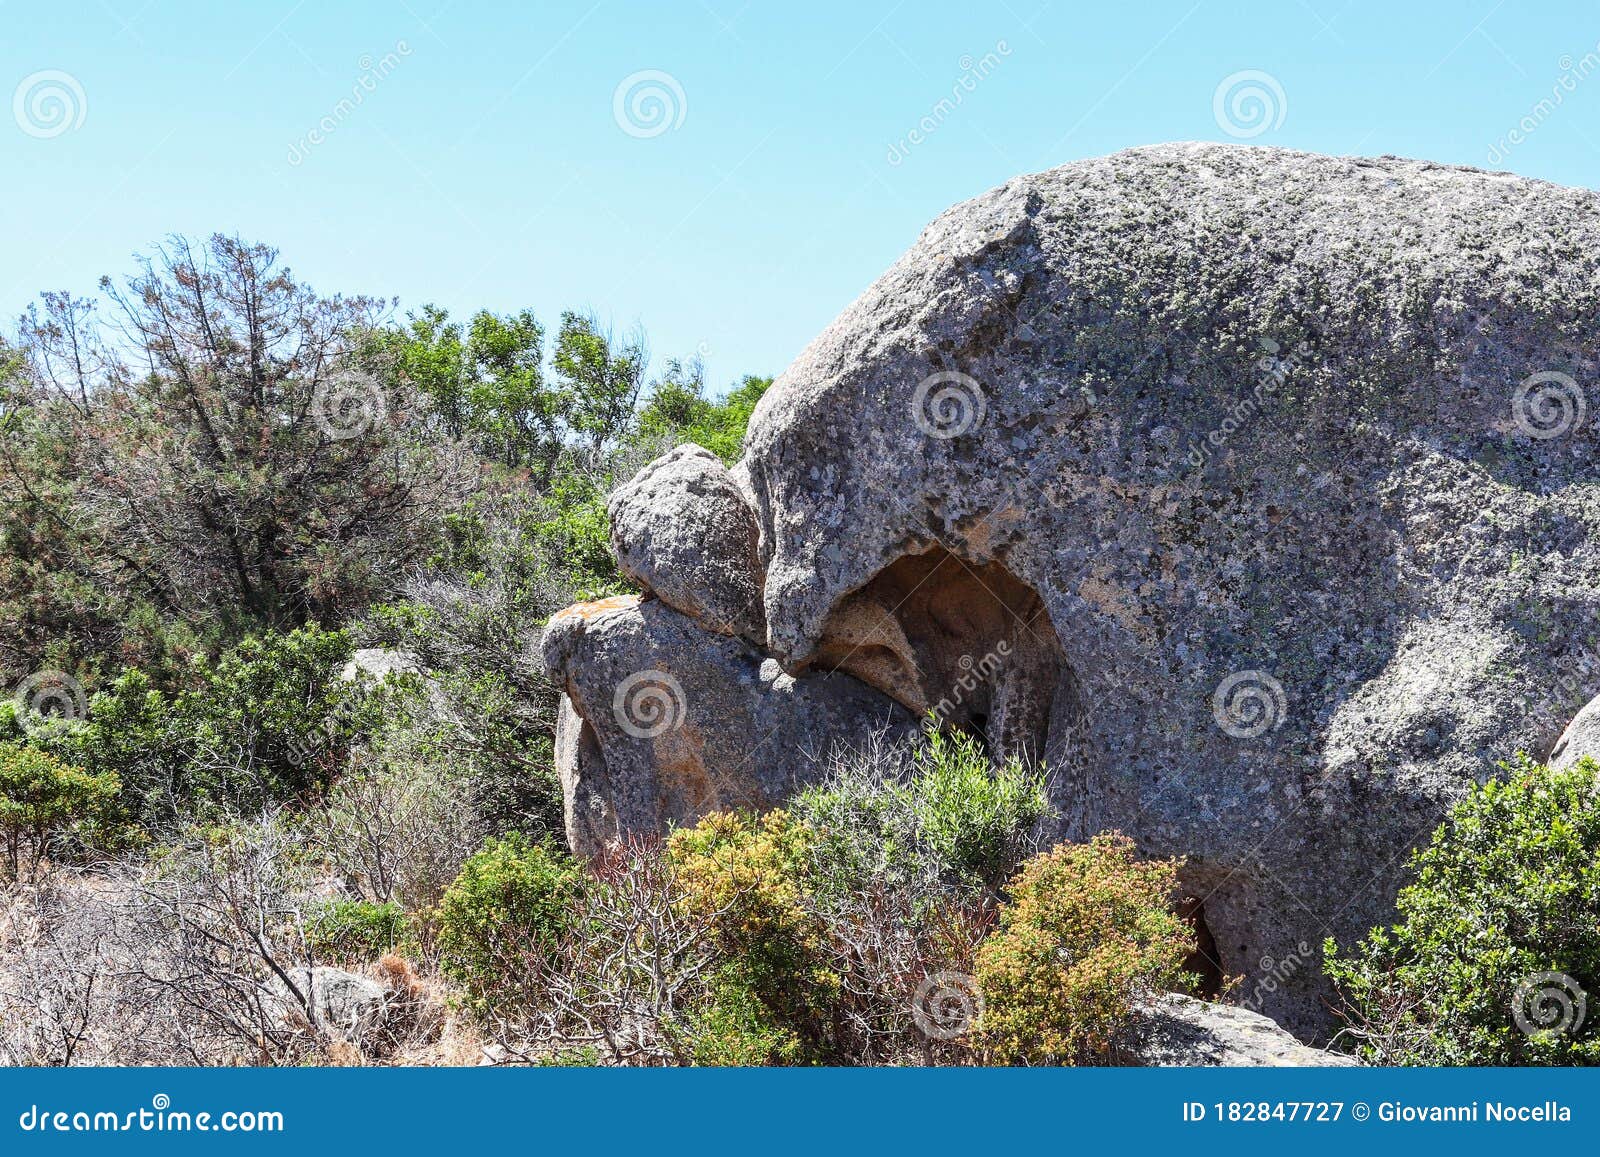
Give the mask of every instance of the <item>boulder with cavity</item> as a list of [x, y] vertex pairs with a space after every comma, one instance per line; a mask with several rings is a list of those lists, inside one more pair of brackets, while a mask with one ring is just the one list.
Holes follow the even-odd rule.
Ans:
[[[666, 822], [679, 746], [648, 747], [606, 722], [615, 682], [664, 646], [683, 670], [785, 674], [783, 696], [753, 695], [724, 717], [720, 704], [694, 719], [703, 755], [704, 799], [780, 798], [787, 771], [765, 782], [740, 754], [753, 719], [775, 728], [824, 678], [984, 735], [993, 754], [1046, 760], [1062, 839], [1121, 829], [1149, 856], [1183, 856], [1184, 905], [1215, 945], [1222, 973], [1256, 983], [1299, 945], [1350, 941], [1389, 917], [1408, 851], [1430, 833], [1449, 804], [1518, 751], [1550, 752], [1566, 720], [1540, 698], [1572, 681], [1575, 652], [1600, 632], [1600, 436], [1592, 410], [1600, 369], [1600, 195], [1503, 174], [1409, 160], [1340, 158], [1240, 146], [1184, 144], [1138, 149], [1017, 179], [947, 212], [799, 356], [759, 403], [733, 483], [753, 513], [758, 557], [736, 565], [761, 583], [763, 634], [735, 640], [672, 584], [713, 587], [712, 566], [630, 540], [630, 572], [658, 594], [584, 647], [556, 646], [576, 718], [589, 725], [618, 809]], [[1271, 986], [1260, 1011], [1308, 1038], [1329, 1032], [1328, 985], [1314, 961]], [[815, 712], [783, 733], [800, 745], [849, 735], [850, 713]], [[662, 635], [666, 601], [689, 609]]]

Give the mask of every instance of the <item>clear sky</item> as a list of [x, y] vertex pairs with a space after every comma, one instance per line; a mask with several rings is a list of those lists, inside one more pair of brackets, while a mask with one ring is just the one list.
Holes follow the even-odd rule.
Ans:
[[1181, 139], [1240, 140], [1341, 154], [1398, 154], [1505, 169], [1569, 184], [1600, 186], [1600, 4], [1306, 0], [1075, 4], [1009, 0], [956, 3], [579, 0], [575, 3], [90, 0], [0, 0], [0, 94], [13, 97], [0, 134], [5, 209], [0, 311], [9, 320], [43, 288], [91, 291], [100, 274], [128, 272], [132, 254], [171, 233], [232, 232], [279, 246], [291, 267], [320, 290], [399, 296], [402, 309], [433, 301], [457, 313], [530, 307], [551, 324], [562, 308], [592, 309], [621, 329], [643, 324], [657, 357], [702, 353], [716, 388], [747, 372], [776, 373], [943, 209], [1015, 175], [1139, 144]]

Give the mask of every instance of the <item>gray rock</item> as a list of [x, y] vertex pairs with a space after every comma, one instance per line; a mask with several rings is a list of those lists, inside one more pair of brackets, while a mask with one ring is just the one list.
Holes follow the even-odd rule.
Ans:
[[407, 651], [384, 648], [363, 648], [355, 651], [340, 672], [340, 678], [345, 681], [352, 681], [364, 674], [379, 682], [391, 675], [422, 675], [421, 668], [414, 655]]
[[819, 674], [796, 680], [745, 641], [707, 631], [660, 601], [624, 597], [571, 608], [551, 621], [542, 648], [549, 676], [565, 691], [558, 720], [556, 761], [564, 792], [568, 841], [577, 854], [593, 857], [633, 834], [656, 835], [715, 810], [771, 808], [821, 776], [832, 741], [882, 729], [914, 727], [912, 718], [889, 698], [846, 675]]
[[[369, 978], [332, 967], [317, 966], [311, 969], [299, 968], [290, 971], [290, 975], [300, 994], [309, 994], [311, 1008], [318, 1026], [351, 1042], [359, 1042], [372, 1030], [383, 1023], [387, 1015], [387, 1000], [384, 986]], [[284, 1015], [305, 1015], [305, 1007], [298, 996], [279, 978], [275, 977], [268, 988], [273, 998], [282, 1005]]]
[[613, 547], [623, 572], [664, 602], [696, 620], [707, 629], [760, 641], [765, 635], [755, 516], [726, 467], [714, 454], [696, 445], [685, 443], [655, 461], [611, 494], [607, 505]]
[[1570, 767], [1586, 756], [1600, 762], [1600, 696], [1592, 700], [1575, 716], [1557, 741], [1550, 753], [1547, 762], [1552, 769], [1561, 770]]
[[[1138, 149], [1018, 179], [950, 211], [804, 351], [759, 404], [735, 479], [755, 509], [769, 653], [791, 673], [846, 672], [913, 711], [928, 707], [985, 733], [995, 753], [1026, 751], [1049, 760], [1062, 839], [1120, 828], [1149, 855], [1187, 857], [1182, 878], [1228, 974], [1256, 983], [1302, 944], [1352, 940], [1389, 917], [1408, 849], [1427, 836], [1451, 801], [1517, 751], [1549, 751], [1565, 720], [1575, 657], [1600, 636], [1600, 415], [1587, 414], [1600, 367], [1600, 195], [1500, 174], [1392, 158], [1346, 159], [1240, 146], [1187, 144]], [[1313, 958], [1262, 997], [1262, 1012], [1304, 1036], [1328, 1032], [1327, 985]], [[611, 759], [616, 737], [596, 731], [615, 797], [656, 792], [653, 765]], [[585, 670], [605, 648], [570, 663], [576, 713], [593, 725], [607, 677]], [[696, 646], [725, 670], [724, 641], [680, 630], [670, 653], [687, 667]], [[742, 737], [750, 716], [706, 712], [695, 733]], [[762, 714], [797, 744], [848, 731], [783, 723]]]
[[1136, 1041], [1127, 1060], [1134, 1065], [1157, 1067], [1235, 1066], [1240, 1067], [1350, 1067], [1359, 1064], [1354, 1058], [1304, 1045], [1271, 1019], [1241, 1007], [1201, 1001], [1182, 994], [1166, 994], [1137, 1008], [1132, 1034]]

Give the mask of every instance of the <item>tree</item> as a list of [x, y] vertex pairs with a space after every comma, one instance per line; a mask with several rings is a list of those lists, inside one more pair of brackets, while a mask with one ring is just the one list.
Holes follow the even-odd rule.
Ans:
[[102, 279], [116, 323], [109, 331], [90, 304], [51, 294], [26, 322], [24, 338], [37, 385], [30, 402], [64, 421], [77, 483], [72, 512], [91, 528], [99, 582], [147, 599], [168, 615], [215, 616], [227, 624], [295, 625], [308, 619], [335, 620], [363, 605], [426, 548], [434, 506], [446, 496], [441, 465], [412, 438], [410, 401], [362, 373], [355, 356], [359, 335], [375, 327], [387, 305], [373, 298], [322, 297], [293, 279], [272, 248], [218, 235], [200, 248], [179, 237], [140, 262], [139, 272], [120, 286]]
[[631, 431], [649, 357], [642, 333], [619, 341], [600, 328], [596, 318], [569, 312], [563, 313], [553, 361], [564, 391], [564, 408], [570, 428], [586, 444], [591, 460], [598, 460], [604, 448]]
[[673, 442], [691, 441], [715, 453], [730, 465], [742, 454], [749, 420], [757, 403], [772, 383], [771, 377], [746, 376], [720, 403], [707, 398], [703, 368], [698, 361], [683, 362], [669, 360], [640, 413], [638, 424], [640, 434]]
[[466, 329], [450, 320], [446, 311], [431, 305], [408, 317], [405, 327], [377, 329], [368, 335], [362, 361], [397, 389], [413, 392], [428, 405], [426, 417], [435, 437], [472, 446], [480, 454], [509, 468], [528, 468], [543, 478], [563, 449], [563, 396], [545, 383], [542, 363], [544, 330], [530, 310], [502, 317], [483, 310], [473, 316]]

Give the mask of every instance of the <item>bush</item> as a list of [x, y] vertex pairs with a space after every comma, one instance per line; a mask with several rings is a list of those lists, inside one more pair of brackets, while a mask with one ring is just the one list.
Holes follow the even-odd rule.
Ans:
[[169, 827], [206, 813], [250, 811], [322, 790], [345, 762], [351, 745], [375, 728], [384, 715], [384, 698], [366, 681], [342, 680], [339, 673], [354, 649], [348, 633], [309, 627], [247, 638], [214, 663], [196, 663], [187, 686], [171, 692], [156, 688], [146, 673], [129, 668], [92, 698], [86, 723], [49, 732], [39, 741], [64, 759], [120, 778], [127, 814], [149, 827]]
[[1132, 841], [1118, 834], [1104, 834], [1083, 845], [1064, 844], [1027, 862], [1010, 884], [1008, 901], [1001, 909], [1000, 929], [978, 948], [975, 978], [984, 1003], [978, 1032], [991, 1060], [1003, 1064], [1076, 1064], [1103, 1061], [1113, 1049], [1138, 995], [1182, 986], [1181, 962], [1195, 947], [1189, 928], [1169, 908], [1179, 864], [1175, 861], [1137, 861]]
[[1587, 759], [1567, 771], [1550, 772], [1523, 757], [1505, 781], [1492, 781], [1472, 790], [1454, 806], [1427, 846], [1414, 852], [1409, 865], [1416, 879], [1398, 895], [1399, 922], [1389, 929], [1375, 929], [1344, 956], [1331, 939], [1326, 943], [1327, 969], [1345, 997], [1344, 1015], [1363, 1058], [1386, 1065], [1575, 1065], [1600, 1063], [1600, 1035], [1585, 1014], [1588, 995], [1600, 984], [1600, 803], [1596, 796], [1597, 764]]
[[998, 890], [1029, 852], [1036, 824], [1050, 812], [1043, 777], [1014, 760], [993, 770], [978, 740], [963, 733], [947, 735], [931, 727], [927, 734], [910, 746], [871, 741], [861, 748], [837, 753], [827, 783], [801, 793], [793, 811], [818, 833], [813, 856], [823, 889], [848, 895], [868, 876], [903, 885], [930, 878], [951, 886]]
[[825, 1054], [823, 1024], [829, 1000], [838, 988], [838, 978], [822, 965], [823, 925], [809, 906], [806, 873], [812, 831], [781, 809], [754, 818], [734, 813], [712, 813], [694, 827], [672, 833], [667, 852], [687, 909], [711, 922], [725, 958], [716, 978], [722, 1013], [705, 1021], [728, 1040], [712, 1050], [743, 1057], [738, 1063], [751, 1063], [761, 1041], [772, 1045], [762, 1063], [777, 1063], [799, 1054], [818, 1059]]
[[13, 880], [20, 877], [24, 846], [30, 851], [35, 874], [47, 853], [52, 838], [69, 827], [94, 825], [106, 818], [121, 786], [114, 774], [93, 775], [78, 767], [70, 766], [45, 750], [15, 743], [0, 743], [0, 831], [4, 835], [8, 870]]
[[390, 952], [401, 938], [405, 919], [403, 909], [396, 903], [376, 903], [360, 900], [337, 900], [311, 913], [307, 921], [306, 936], [313, 956], [346, 962], [369, 963]]
[[463, 863], [489, 834], [474, 814], [468, 785], [461, 783], [454, 767], [418, 739], [414, 728], [403, 725], [385, 729], [377, 743], [356, 752], [349, 767], [330, 790], [322, 806], [311, 814], [310, 829], [317, 851], [357, 897], [378, 904], [394, 902], [408, 912], [425, 914], [433, 910]]
[[578, 865], [564, 854], [552, 853], [516, 833], [489, 841], [466, 861], [444, 894], [435, 917], [442, 971], [464, 987], [477, 1011], [487, 1014], [518, 1001], [518, 977], [529, 969], [527, 961], [553, 949], [572, 923], [574, 906], [580, 892], [581, 874]]

